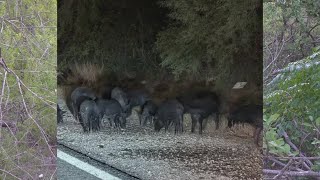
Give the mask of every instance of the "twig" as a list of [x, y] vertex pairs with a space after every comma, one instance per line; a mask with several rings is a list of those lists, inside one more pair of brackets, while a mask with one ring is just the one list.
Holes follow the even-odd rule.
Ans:
[[289, 168], [293, 161], [291, 158], [289, 161], [283, 168], [273, 179], [276, 179], [284, 174], [285, 171]]
[[[278, 159], [303, 159], [316, 160], [320, 160], [320, 157], [278, 157]], [[269, 158], [275, 158], [272, 156], [266, 156]]]
[[0, 127], [12, 128], [16, 128], [16, 125], [14, 123], [10, 122], [0, 121]]
[[[308, 171], [300, 171], [302, 172], [294, 171], [286, 171], [282, 174], [287, 176], [304, 177], [320, 177], [320, 172]], [[263, 173], [268, 174], [278, 174], [282, 171], [281, 170], [277, 170], [263, 169]]]
[[[297, 147], [295, 144], [293, 144], [289, 137], [287, 133], [286, 133], [283, 129], [282, 134], [285, 140], [295, 151], [299, 151], [300, 158], [301, 157], [305, 157]], [[305, 162], [303, 162], [303, 164], [305, 167], [306, 168], [309, 170], [312, 168], [309, 168], [313, 166], [313, 164], [310, 160], [306, 159], [305, 160], [304, 158]], [[306, 161], [308, 164], [308, 165], [305, 163]]]
[[[275, 158], [276, 157], [269, 156], [268, 159], [277, 164], [284, 167], [285, 166], [287, 165], [283, 163]], [[289, 167], [290, 170], [303, 171], [302, 169], [294, 167]]]
[[0, 169], [0, 171], [1, 171], [17, 179], [21, 180], [22, 179], [18, 177], [7, 171], [3, 169]]
[[[49, 144], [48, 141], [47, 137], [44, 131], [37, 121], [30, 115], [29, 111], [25, 102], [23, 93], [21, 87], [20, 83], [18, 83], [19, 90], [22, 97], [22, 100], [23, 104], [28, 116], [32, 119], [39, 129], [44, 139], [49, 150], [53, 156], [54, 157], [56, 157], [54, 153], [51, 149]], [[20, 77], [16, 76], [18, 79], [16, 80], [19, 80], [19, 78]]]
[[[42, 101], [49, 106], [53, 108], [55, 108], [55, 105], [56, 103], [52, 101], [46, 100], [41, 96], [40, 96], [32, 91], [32, 90], [25, 85], [14, 71], [11, 70], [11, 71], [15, 76], [17, 80], [17, 82], [20, 86], [20, 84], [24, 86], [28, 91]], [[49, 104], [50, 103], [52, 104]]]
[[[55, 26], [32, 26], [32, 28], [58, 28]], [[27, 29], [30, 27], [20, 27], [17, 29]]]
[[[24, 174], [27, 175], [32, 178], [31, 174], [27, 171], [22, 168], [16, 163], [12, 160], [10, 159], [13, 163], [15, 166], [16, 167], [18, 167], [16, 168], [26, 173]], [[6, 151], [4, 148], [0, 146], [3, 152], [7, 152]]]

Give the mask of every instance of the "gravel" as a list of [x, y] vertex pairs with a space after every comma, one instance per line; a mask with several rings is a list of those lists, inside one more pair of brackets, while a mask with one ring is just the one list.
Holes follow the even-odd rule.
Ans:
[[[213, 121], [209, 119], [203, 135], [195, 134], [190, 133], [190, 118], [186, 115], [185, 120], [186, 124], [184, 129], [189, 130], [183, 134], [175, 135], [172, 129], [167, 132], [161, 131], [157, 133], [153, 131], [151, 127], [140, 127], [137, 115], [134, 110], [133, 116], [128, 117], [127, 128], [123, 130], [116, 130], [106, 125], [100, 132], [89, 133], [83, 133], [81, 127], [74, 119], [68, 110], [64, 115], [64, 122], [58, 125], [58, 133], [57, 135], [59, 143], [74, 149], [105, 163], [142, 179], [181, 179], [185, 180], [190, 179], [242, 179], [262, 179], [262, 158], [261, 149], [255, 146], [252, 138], [241, 131], [236, 130], [244, 137], [234, 136], [239, 133], [233, 133], [225, 128], [227, 122], [223, 122], [219, 131], [215, 130]], [[59, 102], [65, 111], [66, 107], [63, 102]], [[252, 135], [252, 128], [250, 130], [249, 135]]]

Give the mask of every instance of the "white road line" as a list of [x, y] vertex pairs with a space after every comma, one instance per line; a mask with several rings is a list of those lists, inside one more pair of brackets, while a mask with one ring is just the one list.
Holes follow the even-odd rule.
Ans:
[[118, 178], [97, 168], [91, 165], [76, 158], [58, 149], [57, 152], [57, 154], [58, 158], [80, 169], [94, 176], [103, 180], [122, 180]]

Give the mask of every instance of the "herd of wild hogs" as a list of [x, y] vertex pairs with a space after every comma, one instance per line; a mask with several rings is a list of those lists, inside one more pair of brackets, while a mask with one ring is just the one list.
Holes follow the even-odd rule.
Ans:
[[[221, 103], [217, 94], [209, 91], [199, 91], [185, 94], [175, 98], [165, 100], [159, 104], [154, 102], [147, 90], [143, 89], [139, 89], [126, 91], [118, 87], [110, 88], [99, 97], [89, 87], [79, 87], [73, 90], [69, 98], [70, 100], [67, 104], [70, 111], [73, 115], [80, 123], [84, 132], [97, 131], [100, 129], [103, 117], [109, 120], [110, 125], [119, 128], [125, 128], [127, 119], [131, 115], [132, 107], [140, 106], [141, 110], [139, 116], [140, 125], [144, 126], [148, 123], [153, 124], [155, 131], [160, 131], [164, 126], [165, 132], [173, 124], [175, 133], [183, 133], [183, 114], [188, 112], [191, 116], [192, 122], [191, 132], [194, 132], [196, 124], [199, 123], [199, 133], [202, 134], [203, 120], [209, 116], [214, 115], [217, 129], [219, 128], [220, 110]], [[262, 110], [262, 105], [249, 104], [240, 106], [228, 113], [227, 117], [228, 121], [228, 127], [231, 128], [234, 124], [241, 123], [249, 123], [255, 127], [254, 140], [257, 145], [263, 127]], [[62, 116], [63, 112], [58, 106], [58, 123], [62, 122]]]

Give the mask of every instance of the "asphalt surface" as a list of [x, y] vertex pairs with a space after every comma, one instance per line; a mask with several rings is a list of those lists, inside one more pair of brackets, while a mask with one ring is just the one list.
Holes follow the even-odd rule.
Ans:
[[[59, 145], [57, 150], [68, 155], [69, 156], [73, 156], [70, 158], [75, 158], [76, 162], [74, 160], [75, 165], [69, 163], [73, 161], [69, 159], [62, 159], [66, 157], [65, 156], [61, 156], [61, 152], [59, 158], [59, 152], [58, 152], [57, 169], [57, 176], [59, 180], [95, 180], [99, 179], [114, 180], [136, 180], [138, 179], [107, 165], [95, 160], [90, 158], [83, 154], [77, 152], [65, 146], [61, 145]], [[81, 166], [78, 161], [83, 161], [80, 163], [88, 164], [88, 166], [94, 166], [90, 169], [86, 169], [85, 167], [83, 171], [80, 167]], [[91, 175], [94, 174], [99, 174], [94, 172], [97, 171], [102, 171], [100, 174], [100, 178], [96, 175]]]
[[58, 172], [57, 170], [58, 178], [60, 180], [81, 180], [79, 179], [88, 180], [95, 180], [100, 179], [96, 177], [74, 166], [66, 162], [65, 161], [58, 158], [57, 165], [58, 163]]

